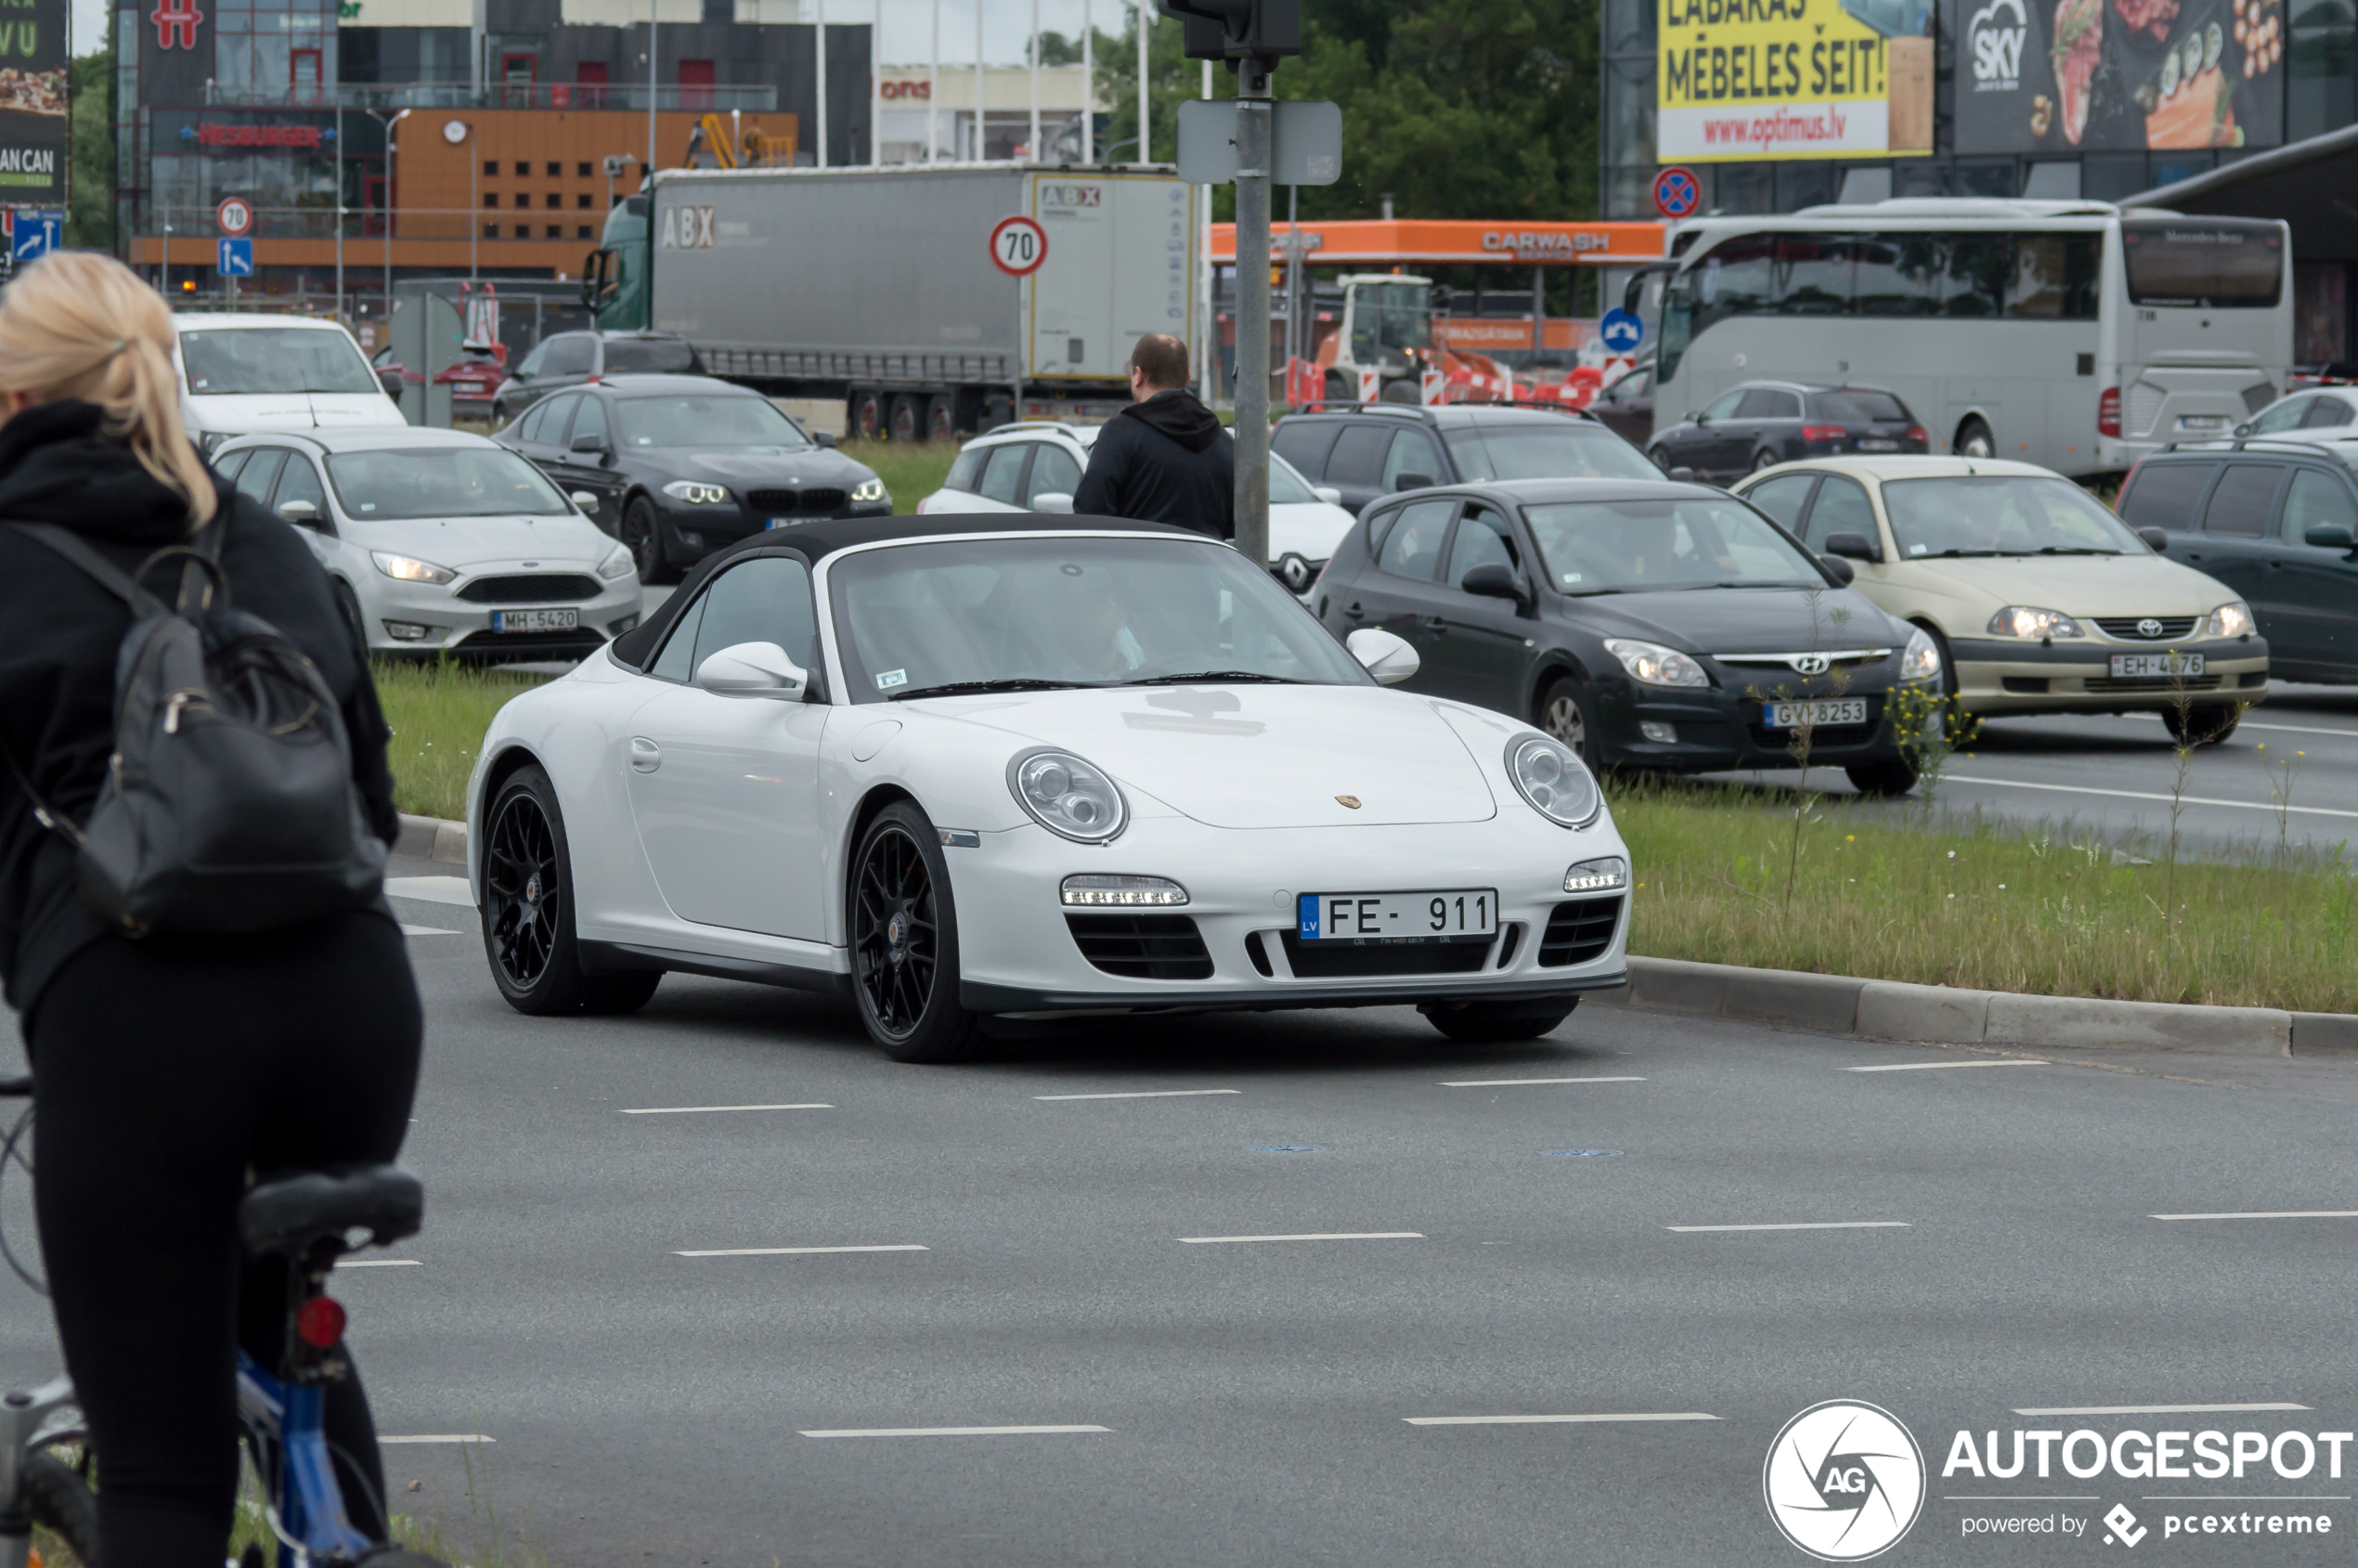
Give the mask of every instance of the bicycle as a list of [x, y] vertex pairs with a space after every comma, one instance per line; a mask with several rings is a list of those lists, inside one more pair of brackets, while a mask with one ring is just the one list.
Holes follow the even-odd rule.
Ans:
[[[276, 1173], [251, 1186], [239, 1208], [239, 1236], [249, 1257], [286, 1259], [290, 1264], [284, 1336], [275, 1367], [266, 1368], [240, 1349], [236, 1375], [241, 1446], [262, 1485], [266, 1519], [279, 1546], [277, 1568], [311, 1568], [367, 1564], [369, 1568], [442, 1568], [431, 1559], [366, 1536], [350, 1521], [322, 1423], [326, 1388], [351, 1371], [343, 1345], [345, 1310], [325, 1291], [327, 1276], [341, 1257], [363, 1245], [385, 1246], [419, 1233], [422, 1218], [423, 1190], [416, 1176], [392, 1164], [370, 1164]], [[98, 1565], [93, 1454], [80, 1422], [71, 1379], [61, 1376], [37, 1388], [0, 1394], [0, 1568], [29, 1568], [35, 1527], [50, 1532], [85, 1568]], [[0, 1175], [10, 1160], [31, 1172], [18, 1147], [31, 1113], [29, 1107], [0, 1147]], [[0, 1098], [30, 1098], [32, 1080], [0, 1078]], [[250, 1544], [237, 1568], [263, 1568], [263, 1551]], [[380, 1497], [379, 1517], [391, 1518]]]

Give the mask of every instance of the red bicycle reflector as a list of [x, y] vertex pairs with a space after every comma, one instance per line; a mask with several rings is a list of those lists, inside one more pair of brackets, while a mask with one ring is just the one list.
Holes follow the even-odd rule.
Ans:
[[295, 1321], [296, 1332], [304, 1342], [317, 1349], [327, 1349], [339, 1342], [345, 1328], [347, 1318], [344, 1309], [333, 1298], [319, 1296], [305, 1302], [298, 1311]]

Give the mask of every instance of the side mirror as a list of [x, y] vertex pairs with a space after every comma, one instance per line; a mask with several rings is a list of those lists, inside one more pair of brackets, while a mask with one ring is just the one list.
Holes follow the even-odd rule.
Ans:
[[1855, 579], [1855, 569], [1849, 560], [1836, 554], [1828, 553], [1818, 556], [1818, 560], [1841, 587], [1849, 587]]
[[1687, 416], [1689, 421], [1700, 426], [1709, 425], [1710, 420], [1707, 412], [1691, 412]]
[[567, 450], [572, 453], [603, 455], [607, 450], [607, 445], [604, 437], [592, 434], [585, 434], [572, 437]]
[[2242, 437], [2249, 435], [2252, 430], [2252, 422], [2247, 421], [2235, 426], [2232, 433], [2235, 437]]
[[316, 520], [318, 512], [316, 504], [307, 500], [295, 499], [281, 503], [276, 510], [280, 516], [289, 522], [307, 525]]
[[1321, 502], [1330, 505], [1341, 506], [1343, 499], [1342, 492], [1337, 487], [1326, 486], [1314, 486], [1314, 493]]
[[1520, 605], [1525, 602], [1529, 590], [1511, 568], [1502, 564], [1492, 563], [1478, 565], [1469, 570], [1459, 583], [1461, 590], [1473, 595], [1510, 600]]
[[1378, 628], [1365, 628], [1349, 633], [1345, 647], [1381, 685], [1397, 685], [1414, 677], [1420, 667], [1420, 658], [1414, 647], [1399, 636]]
[[2146, 526], [2135, 530], [2139, 538], [2156, 553], [2166, 553], [2168, 542], [2166, 532], [2157, 527]]
[[568, 500], [586, 514], [595, 512], [599, 507], [599, 499], [594, 493], [584, 490], [577, 490], [568, 494]]
[[811, 439], [820, 447], [825, 448], [836, 448], [839, 444], [839, 439], [834, 433], [823, 431], [811, 432]]
[[1878, 546], [1865, 535], [1845, 532], [1829, 535], [1825, 541], [1826, 554], [1857, 562], [1878, 563], [1883, 557]]
[[706, 657], [695, 671], [694, 685], [719, 694], [769, 696], [799, 700], [809, 680], [805, 670], [795, 663], [778, 644], [763, 641], [732, 644]]
[[2317, 525], [2307, 527], [2303, 536], [2305, 543], [2315, 548], [2340, 550], [2346, 551], [2353, 550], [2353, 532], [2350, 526], [2339, 525]]
[[1069, 515], [1073, 512], [1073, 497], [1069, 494], [1059, 492], [1044, 492], [1034, 495], [1030, 508], [1034, 512]]
[[1403, 492], [1433, 486], [1435, 482], [1432, 476], [1421, 473], [1403, 472], [1396, 476], [1393, 487], [1396, 492]]
[[1672, 468], [1668, 471], [1667, 477], [1675, 482], [1691, 483], [1694, 481], [1695, 475], [1694, 470], [1691, 466], [1679, 465]]

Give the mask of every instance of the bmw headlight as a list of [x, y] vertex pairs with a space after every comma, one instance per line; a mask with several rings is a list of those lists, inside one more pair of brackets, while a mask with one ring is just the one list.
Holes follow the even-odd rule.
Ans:
[[2203, 634], [2208, 639], [2222, 639], [2248, 636], [2254, 633], [2256, 627], [2254, 619], [2247, 604], [2241, 602], [2232, 602], [2213, 611], [2205, 623]]
[[1528, 734], [1510, 743], [1506, 755], [1507, 769], [1520, 794], [1534, 809], [1560, 825], [1574, 828], [1585, 827], [1597, 819], [1602, 808], [1601, 795], [1592, 775], [1570, 748], [1549, 737]]
[[1126, 802], [1111, 779], [1081, 758], [1061, 751], [1044, 750], [1028, 753], [1014, 759], [1008, 769], [1009, 786], [1016, 798], [1034, 819], [1056, 834], [1082, 843], [1107, 843], [1119, 835], [1126, 823]]
[[1671, 687], [1700, 688], [1709, 686], [1708, 676], [1690, 655], [1669, 647], [1637, 640], [1611, 638], [1604, 640], [1604, 645], [1633, 679], [1646, 683]]
[[888, 499], [885, 485], [881, 478], [872, 477], [857, 486], [851, 492], [850, 499], [856, 503], [871, 503]]
[[2078, 639], [2085, 634], [2075, 620], [2060, 612], [2037, 607], [2007, 606], [1995, 614], [1989, 624], [1988, 632], [1993, 636], [2037, 641], [2053, 638]]
[[723, 504], [732, 499], [727, 488], [720, 486], [677, 479], [663, 486], [663, 493], [675, 499], [693, 505]]
[[1937, 680], [1941, 674], [1941, 661], [1937, 644], [1924, 629], [1918, 628], [1913, 629], [1901, 657], [1900, 678], [1904, 681], [1912, 682]]
[[382, 551], [371, 551], [371, 559], [378, 570], [398, 580], [437, 585], [450, 583], [457, 575], [453, 570], [416, 559]]
[[636, 562], [628, 550], [617, 544], [596, 570], [599, 577], [608, 580], [619, 579], [634, 570]]

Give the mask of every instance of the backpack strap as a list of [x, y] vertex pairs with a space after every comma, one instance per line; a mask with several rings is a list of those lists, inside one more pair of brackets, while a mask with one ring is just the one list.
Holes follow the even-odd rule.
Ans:
[[0, 747], [0, 758], [5, 758], [10, 771], [32, 806], [35, 817], [44, 828], [58, 834], [78, 849], [84, 841], [84, 830], [68, 818], [49, 807], [12, 752]]
[[124, 573], [69, 530], [49, 524], [16, 523], [9, 525], [60, 555], [132, 607], [135, 615], [141, 616], [167, 613], [167, 607]]

